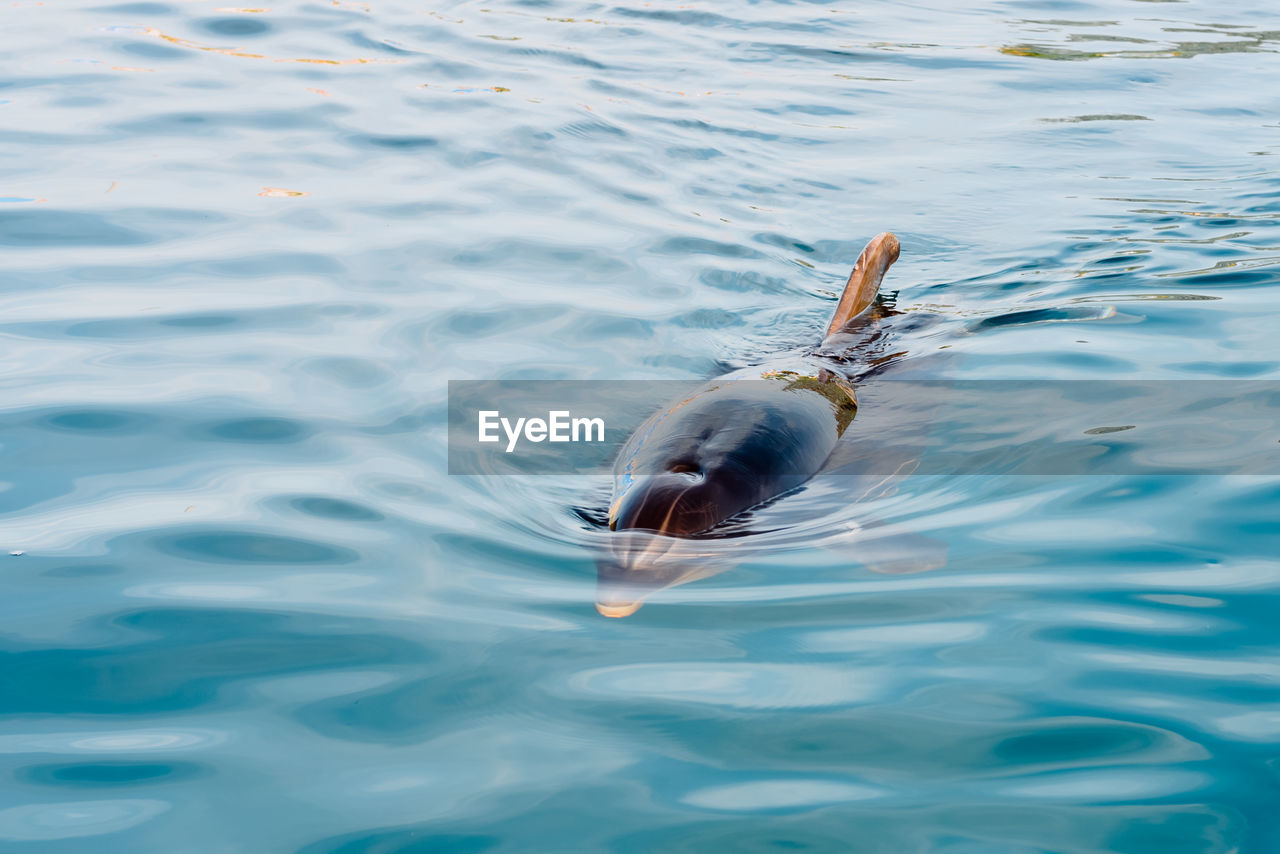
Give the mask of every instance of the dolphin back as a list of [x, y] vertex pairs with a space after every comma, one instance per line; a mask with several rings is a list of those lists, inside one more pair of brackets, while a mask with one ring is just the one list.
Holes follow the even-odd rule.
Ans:
[[688, 397], [651, 416], [633, 435], [615, 462], [614, 500], [610, 512], [610, 526], [615, 529], [642, 528], [679, 536], [700, 533], [753, 506], [758, 505], [802, 484], [823, 466], [856, 408], [851, 392], [830, 382], [789, 372], [753, 372], [737, 379], [734, 375], [707, 383]]

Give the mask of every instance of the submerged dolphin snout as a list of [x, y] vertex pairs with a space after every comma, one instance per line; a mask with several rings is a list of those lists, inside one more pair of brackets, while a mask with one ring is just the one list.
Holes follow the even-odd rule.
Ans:
[[668, 586], [663, 568], [663, 556], [669, 553], [674, 542], [672, 538], [646, 531], [623, 531], [615, 534], [611, 539], [608, 555], [597, 560], [597, 585], [596, 608], [605, 617], [623, 617], [631, 615], [641, 607], [644, 598], [653, 592]]
[[710, 549], [695, 540], [677, 538], [642, 530], [619, 531], [612, 535], [608, 554], [597, 559], [597, 584], [596, 607], [601, 616], [617, 618], [629, 616], [639, 610], [646, 598], [656, 592], [718, 571]]

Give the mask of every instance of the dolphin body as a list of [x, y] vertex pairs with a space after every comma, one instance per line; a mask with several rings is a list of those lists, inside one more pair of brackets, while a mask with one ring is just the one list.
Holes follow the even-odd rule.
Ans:
[[647, 419], [630, 438], [615, 461], [613, 495], [608, 518], [610, 531], [608, 556], [598, 561], [597, 610], [606, 617], [625, 617], [637, 611], [649, 593], [721, 571], [725, 567], [710, 532], [731, 517], [772, 500], [805, 483], [824, 466], [856, 411], [857, 402], [850, 376], [856, 372], [844, 358], [859, 338], [854, 333], [874, 301], [885, 273], [899, 255], [899, 240], [887, 231], [874, 237], [862, 252], [848, 280], [822, 343], [814, 349], [719, 377]]

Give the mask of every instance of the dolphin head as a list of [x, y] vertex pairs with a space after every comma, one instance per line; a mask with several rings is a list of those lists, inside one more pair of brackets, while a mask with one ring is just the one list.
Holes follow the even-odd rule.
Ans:
[[796, 382], [794, 371], [765, 378], [749, 368], [750, 381], [718, 380], [654, 416], [637, 430], [615, 464], [614, 500], [609, 512], [610, 543], [608, 558], [599, 561], [599, 611], [607, 616], [626, 616], [639, 608], [642, 600], [652, 592], [721, 571], [721, 562], [711, 559], [728, 540], [712, 533], [720, 524], [801, 484], [823, 465], [841, 430], [835, 406], [822, 391]]
[[634, 478], [610, 509], [609, 523], [612, 531], [607, 555], [598, 559], [597, 610], [607, 617], [626, 617], [638, 610], [646, 597], [657, 591], [713, 574], [721, 570], [715, 558], [717, 540], [697, 537], [759, 501], [754, 490], [744, 489], [730, 471], [702, 469], [693, 464], [673, 464], [666, 471]]
[[635, 477], [610, 508], [609, 526], [612, 531], [645, 530], [672, 537], [687, 537], [707, 531], [755, 503], [754, 489], [744, 490], [730, 472], [702, 468], [695, 463], [676, 463], [657, 473]]

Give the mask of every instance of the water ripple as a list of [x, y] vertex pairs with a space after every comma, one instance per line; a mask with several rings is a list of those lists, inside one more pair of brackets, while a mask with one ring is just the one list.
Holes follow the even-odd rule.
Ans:
[[[0, 114], [11, 156], [0, 163], [0, 335], [3, 339], [0, 484], [6, 786], [0, 838], [59, 849], [304, 851], [878, 851], [1219, 853], [1275, 851], [1275, 703], [1276, 477], [825, 477], [732, 525], [712, 549], [725, 571], [660, 593], [627, 621], [600, 620], [592, 606], [608, 479], [449, 477], [443, 426], [450, 378], [699, 379], [815, 343], [864, 241], [885, 228], [901, 236], [904, 254], [887, 278], [876, 347], [886, 376], [1038, 380], [1274, 378], [1278, 372], [1276, 119], [1260, 95], [1277, 89], [1277, 15], [1258, 4], [1163, 3], [815, 6], [811, 4], [596, 5], [569, 0], [428, 8], [357, 0], [257, 8], [141, 1], [72, 7], [21, 0], [7, 18]], [[1150, 412], [1099, 420], [1082, 411], [1080, 429], [1142, 455]], [[987, 452], [1000, 425], [978, 424], [952, 451]], [[867, 389], [855, 427], [896, 405]]]

